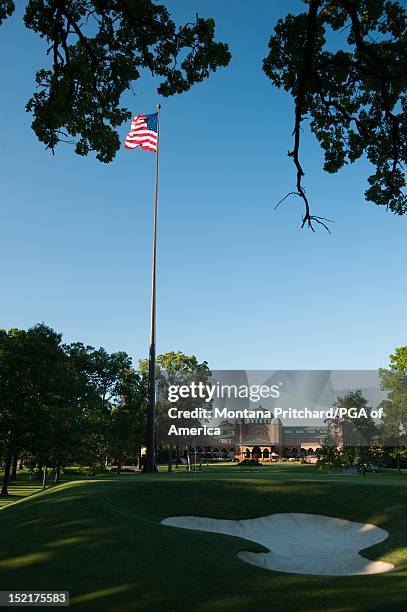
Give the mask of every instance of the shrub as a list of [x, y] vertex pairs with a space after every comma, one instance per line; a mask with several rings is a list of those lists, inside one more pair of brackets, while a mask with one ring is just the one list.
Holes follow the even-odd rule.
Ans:
[[235, 465], [246, 466], [262, 466], [262, 463], [257, 459], [244, 459], [239, 463]]

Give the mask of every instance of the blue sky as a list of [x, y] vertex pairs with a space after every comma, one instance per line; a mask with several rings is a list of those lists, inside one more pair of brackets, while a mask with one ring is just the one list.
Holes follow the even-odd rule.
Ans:
[[[300, 1], [243, 3], [171, 0], [167, 5], [177, 22], [189, 21], [195, 13], [216, 18], [218, 39], [230, 42], [232, 64], [182, 96], [159, 100], [154, 80], [147, 75], [134, 84], [135, 95], [127, 94], [123, 102], [134, 112], [153, 112], [158, 101], [162, 103], [158, 270], [157, 351], [181, 350], [207, 360], [213, 369], [346, 369], [385, 366], [394, 347], [407, 343], [405, 321], [407, 290], [404, 278], [406, 218], [397, 217], [363, 199], [369, 166], [364, 160], [332, 176], [322, 172], [322, 155], [312, 136], [304, 134], [302, 158], [306, 172], [305, 183], [316, 213], [334, 220], [332, 235], [300, 229], [301, 204], [294, 198], [274, 210], [275, 203], [294, 186], [293, 166], [286, 154], [292, 146], [293, 104], [289, 95], [275, 89], [260, 68], [277, 17], [302, 8]], [[137, 360], [148, 355], [148, 342], [154, 155], [147, 152], [121, 150], [112, 164], [101, 164], [91, 155], [84, 159], [75, 155], [71, 145], [59, 145], [54, 156], [35, 139], [25, 105], [33, 90], [35, 68], [43, 65], [45, 44], [21, 24], [21, 9], [1, 27], [0, 45], [3, 94], [0, 116], [2, 222], [0, 228], [1, 280], [0, 327], [28, 327], [42, 320], [63, 333], [66, 341], [78, 340], [110, 350], [125, 350]], [[128, 125], [119, 129], [124, 138]]]

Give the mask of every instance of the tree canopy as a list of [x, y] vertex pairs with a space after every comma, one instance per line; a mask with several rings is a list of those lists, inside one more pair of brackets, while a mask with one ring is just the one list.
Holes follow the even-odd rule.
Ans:
[[0, 465], [4, 459], [5, 469], [1, 494], [6, 496], [12, 463], [16, 464], [18, 457], [24, 457], [25, 464], [52, 467], [58, 476], [61, 469], [71, 462], [92, 467], [103, 466], [108, 458], [116, 460], [120, 472], [124, 457], [131, 457], [136, 464], [138, 454], [145, 440], [145, 409], [146, 385], [141, 375], [132, 368], [130, 356], [123, 352], [109, 353], [102, 348], [96, 350], [79, 342], [68, 345], [62, 344], [62, 335], [41, 323], [27, 330], [12, 329], [7, 331], [0, 329]]
[[407, 21], [406, 12], [399, 2], [390, 0], [304, 0], [307, 10], [296, 15], [289, 14], [278, 21], [269, 42], [269, 52], [263, 63], [264, 71], [274, 85], [291, 93], [295, 103], [294, 117], [293, 148], [288, 154], [293, 160], [296, 170], [296, 189], [285, 196], [294, 195], [301, 197], [305, 207], [302, 224], [314, 228], [314, 223], [323, 224], [328, 230], [327, 219], [312, 214], [309, 197], [303, 184], [304, 170], [301, 154], [302, 127], [307, 118], [311, 129], [323, 149], [325, 158], [324, 169], [331, 174], [365, 154], [373, 167], [373, 173], [368, 179], [369, 186], [365, 193], [366, 199], [378, 205], [384, 205], [394, 213], [401, 215], [407, 213], [406, 183], [403, 165], [407, 160], [406, 132], [407, 124]]
[[[187, 436], [169, 435], [169, 430], [175, 421], [169, 417], [168, 410], [175, 405], [168, 400], [169, 385], [188, 385], [193, 382], [207, 384], [212, 373], [206, 361], [201, 362], [193, 355], [187, 355], [180, 351], [171, 351], [164, 354], [157, 355], [156, 360], [157, 398], [156, 411], [156, 435], [157, 443], [166, 446], [198, 443], [200, 439], [195, 436]], [[205, 399], [188, 397], [187, 399], [179, 398], [175, 406], [180, 410], [191, 410], [202, 408], [211, 410], [213, 402], [206, 402]], [[202, 424], [200, 419], [188, 418], [179, 416], [176, 421], [178, 427], [200, 427]], [[146, 375], [148, 371], [148, 360], [140, 360], [140, 371]]]
[[401, 461], [407, 460], [407, 347], [403, 346], [395, 349], [395, 353], [390, 356], [390, 369], [383, 368], [379, 369], [379, 375], [382, 389], [387, 392], [387, 398], [381, 402], [381, 407], [384, 412], [381, 425], [381, 437], [390, 457], [395, 460], [401, 475]]
[[[79, 342], [63, 344], [61, 335], [43, 323], [26, 330], [16, 329], [0, 330], [0, 464], [5, 466], [0, 492], [0, 496], [8, 496], [8, 485], [14, 469], [16, 473], [18, 459], [31, 468], [38, 467], [37, 475], [47, 474], [47, 468], [53, 468], [55, 482], [66, 466], [82, 466], [91, 472], [103, 470], [114, 461], [116, 471], [120, 472], [124, 465], [141, 465], [141, 455], [146, 439], [147, 376], [148, 360], [142, 360], [138, 369], [133, 368], [131, 358], [123, 351], [110, 353], [102, 347], [98, 349]], [[158, 452], [175, 446], [183, 448], [192, 442], [188, 437], [169, 438], [168, 432], [171, 422], [166, 411], [172, 405], [165, 400], [168, 384], [188, 383], [193, 380], [206, 382], [211, 373], [206, 362], [199, 363], [195, 356], [177, 351], [157, 356], [157, 379], [160, 396], [156, 413]], [[200, 420], [183, 420], [180, 424], [200, 426]], [[198, 399], [189, 408], [209, 405]]]
[[[120, 146], [117, 128], [131, 117], [131, 111], [121, 106], [121, 95], [132, 87], [132, 83], [140, 78], [144, 69], [161, 79], [158, 89], [159, 94], [166, 96], [187, 91], [193, 85], [202, 81], [214, 70], [229, 63], [230, 55], [226, 44], [215, 41], [215, 24], [213, 20], [196, 16], [193, 22], [179, 26], [171, 19], [166, 7], [148, 0], [28, 0], [23, 20], [27, 27], [47, 41], [49, 61], [36, 74], [37, 90], [27, 103], [27, 110], [33, 113], [33, 129], [40, 141], [53, 150], [60, 141], [74, 141], [76, 153], [83, 156], [94, 150], [99, 161], [111, 162]], [[15, 5], [13, 0], [0, 0], [0, 23], [14, 12]]]
[[407, 346], [403, 346], [401, 347], [397, 347], [394, 354], [390, 355], [390, 365], [391, 369], [403, 371], [407, 371]]

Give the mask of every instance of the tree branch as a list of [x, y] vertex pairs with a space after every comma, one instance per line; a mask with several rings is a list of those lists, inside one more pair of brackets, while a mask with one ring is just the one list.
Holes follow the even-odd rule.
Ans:
[[307, 25], [306, 38], [302, 65], [299, 73], [295, 99], [295, 125], [293, 133], [294, 135], [294, 149], [289, 154], [293, 159], [297, 172], [297, 178], [296, 183], [297, 193], [304, 203], [305, 209], [301, 227], [308, 225], [314, 232], [313, 222], [323, 225], [329, 231], [325, 223], [321, 222], [319, 217], [315, 217], [311, 213], [309, 202], [302, 184], [302, 178], [305, 174], [301, 165], [299, 156], [300, 146], [301, 124], [306, 112], [305, 104], [306, 90], [307, 84], [312, 76], [313, 70], [317, 25], [317, 17], [321, 2], [321, 0], [310, 0], [307, 21]]

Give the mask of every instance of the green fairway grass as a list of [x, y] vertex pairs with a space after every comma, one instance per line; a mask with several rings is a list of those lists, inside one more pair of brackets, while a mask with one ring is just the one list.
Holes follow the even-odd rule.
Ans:
[[36, 482], [29, 482], [24, 474], [24, 476], [20, 476], [19, 480], [10, 484], [8, 488], [10, 494], [6, 497], [0, 497], [0, 510], [4, 508], [8, 505], [20, 500], [25, 497], [41, 491], [41, 485], [38, 481]]
[[[152, 475], [114, 475], [67, 482], [9, 506], [0, 513], [0, 581], [2, 590], [70, 590], [71, 606], [77, 610], [219, 611], [288, 610], [330, 611], [407, 610], [407, 491], [404, 477], [391, 472], [352, 477], [330, 476], [311, 466], [277, 464], [247, 473], [234, 466], [212, 466], [195, 474], [182, 471]], [[275, 512], [311, 512], [371, 523], [387, 529], [391, 535], [386, 541], [363, 552], [366, 557], [392, 563], [397, 567], [393, 572], [368, 576], [324, 577], [279, 573], [246, 564], [236, 556], [240, 550], [261, 551], [260, 545], [222, 535], [182, 530], [160, 525], [165, 516], [196, 515], [235, 519], [255, 517]]]

